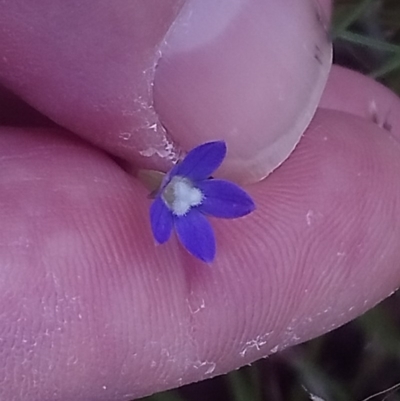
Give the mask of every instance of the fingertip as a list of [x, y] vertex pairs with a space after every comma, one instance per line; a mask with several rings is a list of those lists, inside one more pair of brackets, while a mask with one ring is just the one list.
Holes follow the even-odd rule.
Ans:
[[388, 88], [371, 78], [360, 73], [337, 65], [333, 65], [323, 94], [320, 102], [319, 107], [342, 111], [358, 116], [368, 121], [376, 124], [387, 131], [394, 137], [400, 140], [400, 100], [398, 96]]
[[[186, 3], [174, 25], [167, 35], [155, 77], [154, 94], [155, 106], [162, 122], [175, 142], [187, 151], [202, 142], [218, 139], [226, 140], [228, 147], [228, 156], [220, 171], [220, 176], [242, 182], [259, 181], [281, 164], [294, 148], [313, 115], [327, 78], [330, 65], [331, 51], [326, 32], [318, 16], [317, 6], [312, 3], [289, 0], [268, 2], [261, 2], [256, 0], [215, 2], [209, 0], [200, 2], [193, 1]], [[282, 31], [282, 25], [293, 28]]]

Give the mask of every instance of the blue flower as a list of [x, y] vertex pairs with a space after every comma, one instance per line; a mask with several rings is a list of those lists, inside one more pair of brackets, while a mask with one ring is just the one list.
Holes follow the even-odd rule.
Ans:
[[255, 204], [249, 195], [234, 183], [224, 180], [210, 178], [211, 174], [220, 166], [226, 155], [226, 145], [224, 141], [216, 141], [202, 144], [189, 152], [183, 161], [174, 166], [165, 176], [150, 209], [150, 218], [153, 235], [158, 243], [163, 244], [169, 239], [174, 227], [181, 243], [194, 256], [205, 262], [213, 261], [216, 251], [214, 232], [206, 217], [208, 215], [223, 218], [237, 218], [251, 213], [255, 208]]

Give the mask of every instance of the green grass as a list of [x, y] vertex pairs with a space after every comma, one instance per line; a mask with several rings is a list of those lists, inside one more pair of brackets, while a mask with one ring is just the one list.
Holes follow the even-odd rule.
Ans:
[[379, 80], [400, 95], [400, 0], [347, 0], [337, 1], [333, 20], [332, 33], [336, 50], [339, 55], [337, 63], [342, 64], [344, 52], [348, 57], [352, 68], [359, 70]]
[[[266, 400], [289, 401], [311, 400], [314, 395], [325, 401], [359, 401], [372, 399], [391, 401], [400, 400], [400, 388], [396, 387], [400, 380], [400, 296], [396, 294], [361, 317], [339, 329], [311, 341], [265, 359], [227, 375], [142, 399], [142, 401], [196, 401], [201, 400], [214, 401], [262, 401]], [[376, 78], [396, 92], [400, 94], [400, 0], [345, 0], [336, 2], [332, 30], [335, 52], [335, 62], [357, 70]], [[376, 393], [375, 398], [367, 398]]]

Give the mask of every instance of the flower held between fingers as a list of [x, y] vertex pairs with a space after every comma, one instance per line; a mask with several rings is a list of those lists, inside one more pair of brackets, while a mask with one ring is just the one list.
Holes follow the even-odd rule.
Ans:
[[180, 241], [191, 254], [205, 262], [210, 262], [215, 258], [216, 248], [213, 229], [205, 216], [209, 215], [222, 218], [236, 218], [244, 216], [252, 212], [255, 208], [254, 202], [246, 192], [235, 184], [229, 181], [211, 178], [211, 174], [220, 166], [226, 155], [226, 145], [224, 141], [216, 141], [203, 144], [191, 150], [183, 160], [172, 168], [170, 172], [165, 175], [160, 188], [150, 208], [150, 218], [153, 235], [158, 243], [163, 244], [169, 239], [174, 227]]

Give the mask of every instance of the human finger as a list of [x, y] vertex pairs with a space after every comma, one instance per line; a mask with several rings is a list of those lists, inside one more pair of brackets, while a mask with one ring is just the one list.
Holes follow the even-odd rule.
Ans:
[[110, 1], [82, 2], [43, 1], [34, 3], [24, 0], [10, 0], [1, 2], [0, 11], [1, 41], [0, 80], [4, 85], [54, 121], [108, 152], [126, 160], [135, 166], [166, 169], [187, 150], [212, 138], [226, 140], [230, 150], [222, 173], [236, 180], [257, 181], [264, 177], [281, 163], [293, 149], [314, 114], [330, 69], [331, 47], [327, 38], [326, 25], [315, 2], [304, 0], [266, 1], [252, 0], [186, 1], [180, 0]]
[[321, 110], [290, 158], [264, 182], [247, 187], [258, 207], [257, 212], [237, 221], [214, 220], [218, 249], [215, 264], [208, 266], [192, 258], [174, 239], [162, 246], [155, 246], [147, 217], [149, 207], [144, 188], [104, 154], [60, 133], [3, 131], [1, 137], [1, 216], [3, 229], [0, 234], [1, 284], [0, 294], [2, 338], [1, 394], [4, 399], [26, 400], [116, 400], [136, 397], [220, 374], [330, 330], [357, 316], [393, 291], [399, 284], [398, 259], [400, 191], [398, 183], [400, 145], [376, 125], [345, 113]]

